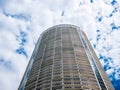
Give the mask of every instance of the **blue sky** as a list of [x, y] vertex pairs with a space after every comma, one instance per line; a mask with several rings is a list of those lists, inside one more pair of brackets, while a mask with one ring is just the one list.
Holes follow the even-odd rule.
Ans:
[[120, 37], [119, 39], [120, 33], [120, 0], [67, 0], [0, 0], [0, 90], [17, 90], [24, 73], [37, 40], [39, 36], [43, 31], [52, 26], [59, 24], [71, 24], [79, 26], [87, 35], [103, 67], [111, 81], [116, 90], [120, 90]]

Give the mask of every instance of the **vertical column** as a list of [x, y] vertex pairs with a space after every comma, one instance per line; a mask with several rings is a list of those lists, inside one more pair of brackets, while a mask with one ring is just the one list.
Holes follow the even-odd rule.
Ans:
[[80, 73], [78, 62], [76, 56], [77, 58], [76, 53], [77, 48], [78, 50], [77, 45], [80, 45], [81, 44], [79, 38], [78, 39], [78, 34], [76, 28], [71, 27], [70, 29], [72, 30], [69, 30], [70, 33], [70, 37], [72, 42], [72, 46], [74, 50], [75, 61], [77, 68], [76, 68], [78, 73], [75, 73], [75, 78], [79, 78], [75, 80], [74, 85], [76, 88], [80, 88], [81, 90], [82, 86], [82, 83]]
[[48, 39], [48, 32], [46, 32], [43, 36], [41, 41], [42, 41], [40, 46], [39, 47], [37, 54], [37, 57], [35, 57], [39, 59], [37, 60], [41, 62], [39, 63], [33, 64], [38, 67], [39, 67], [39, 70], [37, 71], [38, 73], [35, 87], [35, 90], [39, 90], [38, 85], [39, 87], [39, 81], [41, 72], [42, 66], [44, 59], [45, 52], [47, 39]]
[[77, 73], [76, 67], [77, 68], [75, 61], [74, 50], [72, 46], [72, 43], [69, 30], [69, 27], [65, 26], [63, 30], [62, 31], [62, 50], [63, 56], [62, 54], [63, 58], [63, 66], [64, 80], [64, 88], [67, 89], [71, 89], [72, 88], [73, 90], [74, 86], [74, 81], [77, 79], [80, 79], [78, 78], [76, 78], [75, 74]]
[[64, 78], [63, 65], [63, 50], [62, 52], [63, 43], [62, 39], [63, 37], [62, 30], [63, 32], [62, 28], [60, 28], [61, 32], [61, 72], [62, 84], [62, 89], [64, 90]]
[[56, 34], [56, 27], [54, 32], [55, 34], [54, 33], [54, 37], [53, 41], [54, 39], [53, 44], [53, 62], [52, 67], [52, 71], [51, 75], [52, 73], [51, 78], [51, 83], [50, 90], [53, 90], [53, 84], [52, 86], [53, 82], [53, 80], [54, 76], [53, 78], [54, 72], [54, 67], [55, 59], [54, 61], [55, 53], [55, 46]]
[[61, 43], [62, 45], [61, 38], [61, 29], [58, 27], [56, 27], [56, 30], [54, 44], [54, 60], [53, 65], [54, 63], [53, 72], [52, 85], [52, 90], [62, 89], [62, 75], [61, 77], [62, 73], [62, 69], [61, 71], [62, 68], [62, 65], [61, 60], [62, 62], [62, 58], [61, 54], [62, 56], [61, 51], [61, 45], [62, 47]]

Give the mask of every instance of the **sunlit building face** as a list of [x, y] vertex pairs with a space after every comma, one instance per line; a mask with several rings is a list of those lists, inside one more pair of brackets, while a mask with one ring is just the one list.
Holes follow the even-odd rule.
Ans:
[[76, 26], [64, 24], [60, 25], [58, 25], [50, 28], [43, 32], [40, 37], [37, 43], [32, 56], [25, 73], [20, 85], [19, 90], [114, 90], [110, 82], [97, 57], [84, 32], [80, 30], [80, 28]]

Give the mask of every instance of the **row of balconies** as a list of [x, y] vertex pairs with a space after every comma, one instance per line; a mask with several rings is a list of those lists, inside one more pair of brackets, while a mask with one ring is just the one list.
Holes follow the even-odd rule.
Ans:
[[81, 40], [72, 40], [72, 41], [74, 48], [79, 47], [83, 48], [83, 46], [81, 42], [79, 41]]
[[54, 36], [50, 36], [50, 34], [47, 38], [48, 41], [47, 42], [50, 40], [55, 40], [55, 34]]
[[53, 77], [52, 81], [54, 82], [58, 81], [57, 82], [62, 80], [61, 76], [55, 76], [57, 77]]
[[87, 57], [83, 56], [77, 57], [76, 55], [76, 59], [78, 62], [82, 62], [85, 63], [83, 62], [90, 63]]
[[64, 77], [64, 81], [80, 81], [80, 78], [78, 77]]
[[77, 68], [77, 65], [75, 64], [69, 64], [63, 63], [63, 68]]
[[68, 85], [70, 84], [66, 85], [64, 85], [64, 87], [65, 89], [63, 90], [68, 90], [66, 89], [71, 90], [76, 90], [77, 87], [78, 89], [79, 90], [83, 88], [81, 86], [83, 85], [77, 84], [79, 85], [75, 84]]
[[80, 72], [81, 71], [88, 71], [93, 72], [92, 68], [89, 66], [84, 66], [79, 64], [78, 68]]
[[67, 41], [68, 42], [67, 40], [71, 41], [70, 40], [70, 34], [66, 33], [62, 33], [62, 39], [63, 41]]
[[[53, 44], [49, 43], [46, 43], [46, 45], [45, 52], [46, 52], [50, 51], [54, 49], [54, 43], [51, 43]], [[50, 45], [47, 44], [52, 44]], [[51, 42], [52, 42], [52, 41], [51, 40]]]
[[50, 65], [46, 64], [46, 66], [44, 65], [45, 66], [41, 66], [41, 72], [50, 71], [52, 70], [52, 64], [48, 64]]
[[[55, 37], [54, 36], [52, 37], [49, 38], [49, 36], [46, 40], [46, 44], [49, 45], [47, 44], [53, 45], [54, 43], [53, 42], [55, 41]], [[54, 38], [53, 39], [53, 37], [54, 37]], [[48, 47], [48, 46], [47, 45], [47, 47]]]
[[58, 28], [56, 30], [56, 36], [61, 35], [61, 30], [62, 29]]
[[56, 35], [56, 39], [55, 37], [56, 40], [61, 40], [61, 35]]
[[78, 69], [71, 69], [73, 68], [69, 69], [67, 68], [66, 70], [64, 67], [63, 72], [78, 72]]
[[33, 72], [38, 70], [40, 68], [39, 64], [35, 66], [34, 64], [31, 70], [31, 74], [33, 70]]
[[42, 66], [46, 65], [45, 66], [47, 65], [45, 64], [52, 64], [53, 63], [53, 59], [49, 59], [51, 60], [46, 60], [44, 61], [43, 59]]
[[48, 73], [52, 73], [52, 68], [51, 70], [41, 71], [40, 72], [41, 75], [44, 75]]
[[42, 67], [44, 67], [49, 66], [53, 64], [53, 63], [52, 59], [50, 62], [50, 60], [42, 63]]
[[51, 64], [47, 63], [50, 65], [43, 65], [45, 66], [41, 65], [41, 69], [43, 69], [52, 68], [52, 64], [50, 63]]
[[53, 75], [59, 75], [63, 72], [59, 71], [57, 72], [53, 72]]
[[55, 49], [54, 56], [57, 55], [62, 55], [61, 50], [60, 48], [59, 51]]
[[92, 71], [88, 70], [79, 70], [80, 73], [85, 73], [83, 74], [87, 73], [86, 74], [94, 75], [93, 71], [91, 70]]
[[64, 52], [63, 50], [62, 55], [63, 53], [62, 57], [65, 58], [63, 57], [73, 58], [71, 57], [75, 58], [75, 56], [74, 52], [72, 53], [68, 52], [70, 53], [67, 52], [67, 54], [65, 50]]
[[90, 65], [82, 64], [78, 64], [80, 70], [81, 69], [86, 68], [86, 71], [87, 69], [92, 70], [92, 69]]
[[62, 65], [59, 65], [61, 62], [59, 62], [59, 64], [58, 63], [54, 63], [54, 69], [61, 69]]
[[32, 79], [28, 79], [25, 86], [25, 90], [31, 90], [35, 88], [36, 80], [36, 78]]
[[40, 47], [44, 46], [46, 42], [46, 39], [42, 39], [40, 45], [41, 43]]
[[68, 50], [64, 51], [66, 50], [61, 51], [64, 53], [62, 54], [69, 55], [74, 55], [74, 51], [72, 50], [73, 51]]
[[[39, 77], [43, 77], [53, 74], [49, 72], [43, 72], [45, 73], [40, 72]], [[51, 70], [51, 72], [52, 72], [52, 71]]]
[[67, 61], [65, 60], [70, 61], [75, 61], [75, 56], [71, 57], [62, 57], [63, 61]]
[[55, 38], [55, 32], [48, 34], [48, 39], [52, 39]]
[[54, 58], [55, 59], [60, 59], [61, 58], [61, 54], [57, 54], [57, 56], [55, 53]]
[[82, 53], [80, 54], [84, 54], [84, 52], [81, 53], [80, 51], [84, 51], [83, 47], [82, 46], [78, 46], [72, 45], [74, 46], [74, 50], [76, 54], [79, 50], [79, 54]]
[[70, 70], [72, 71], [63, 71], [64, 74], [69, 74], [73, 73], [78, 74], [78, 71], [74, 71]]
[[[86, 78], [84, 77], [89, 78], [95, 78], [94, 74], [81, 73], [80, 74], [80, 75], [82, 78]], [[86, 79], [82, 79], [84, 80]]]
[[52, 70], [57, 71], [62, 70], [62, 66], [59, 65], [59, 66], [56, 65], [58, 64], [54, 65], [54, 69]]
[[53, 36], [55, 34], [56, 30], [54, 29], [50, 29], [52, 30], [48, 31], [48, 36]]
[[[66, 86], [64, 90], [83, 90], [83, 89], [79, 87], [73, 88], [68, 88]], [[62, 89], [61, 88], [61, 90], [62, 90]], [[87, 90], [88, 90], [88, 89], [87, 88]]]
[[54, 68], [59, 69], [63, 68], [62, 67], [62, 66], [61, 62], [55, 62], [54, 64], [53, 62]]
[[88, 58], [87, 58], [84, 56], [76, 56], [76, 60], [78, 61], [82, 61], [85, 62], [83, 61], [89, 62]]
[[53, 56], [53, 52], [51, 52], [48, 54], [45, 53], [44, 57], [49, 57]]
[[[70, 89], [71, 87], [75, 89], [74, 90], [76, 89], [74, 88], [81, 88], [80, 82], [78, 77], [76, 80], [75, 78], [75, 81], [71, 80], [67, 82], [66, 81], [64, 78], [64, 87], [67, 88], [69, 87]], [[57, 79], [59, 78], [55, 79], [51, 82], [53, 82], [52, 85], [52, 86], [57, 88], [57, 87], [61, 86], [61, 82], [57, 82], [63, 79]], [[87, 88], [88, 86], [88, 82], [84, 83], [86, 82], [82, 83], [83, 85], [81, 86], [85, 89], [89, 89], [92, 87], [88, 88]], [[94, 83], [90, 83], [94, 86], [91, 86], [95, 89], [96, 88], [97, 90], [98, 86], [95, 86], [98, 84]], [[44, 84], [40, 84], [42, 85], [37, 85], [43, 87], [46, 85]], [[76, 81], [77, 79], [79, 81]], [[41, 82], [44, 83], [46, 82]], [[46, 83], [48, 83], [47, 81]], [[68, 78], [68, 80], [69, 80], [69, 79]], [[43, 80], [42, 79], [42, 81], [43, 81]], [[45, 81], [45, 80], [44, 79], [44, 81]], [[54, 82], [54, 80], [55, 80], [55, 81]], [[49, 80], [49, 82], [50, 82], [50, 81]], [[70, 84], [70, 82], [71, 82], [71, 83]], [[87, 84], [86, 85], [86, 83], [87, 83]], [[46, 86], [47, 88], [47, 85]], [[49, 86], [48, 85], [48, 87], [49, 87]], [[60, 88], [59, 87], [59, 89], [60, 89]]]
[[79, 74], [78, 73], [75, 73], [71, 74], [64, 74], [64, 77], [79, 77]]
[[65, 45], [67, 46], [62, 46], [62, 52], [67, 51], [73, 51], [74, 53], [74, 50], [72, 46], [73, 45], [67, 45], [69, 46]]
[[51, 80], [51, 75], [49, 76], [39, 77], [39, 80], [42, 81], [47, 80]]
[[45, 74], [41, 73], [40, 72], [39, 78], [42, 78], [51, 76], [51, 73], [43, 73]]
[[48, 56], [53, 55], [53, 49], [51, 50], [47, 50], [45, 51], [45, 55], [43, 56]]
[[54, 36], [50, 36], [49, 38], [49, 35], [46, 39], [47, 42], [53, 41], [52, 42], [55, 40], [55, 34]]
[[63, 46], [66, 45], [70, 45], [70, 42], [72, 45], [70, 38], [70, 36], [68, 35], [64, 36], [63, 34], [62, 38], [62, 42]]
[[71, 67], [67, 66], [69, 67], [63, 67], [63, 71], [70, 71], [71, 70], [75, 71], [79, 70], [75, 67]]
[[65, 51], [74, 51], [73, 46], [72, 48], [72, 43], [62, 43], [62, 49], [63, 53]]
[[62, 43], [62, 41], [61, 40], [57, 40], [53, 43], [55, 43], [55, 47], [61, 47]]
[[51, 43], [46, 43], [46, 50], [51, 49], [55, 48], [54, 47], [54, 43], [50, 44]]
[[[97, 85], [92, 84], [94, 85], [85, 84], [87, 85], [82, 85], [83, 89], [84, 90], [100, 90], [99, 86]], [[104, 88], [103, 90], [105, 90]]]
[[71, 64], [63, 63], [63, 67], [66, 68], [78, 66], [76, 64], [72, 64], [71, 62]]
[[63, 70], [63, 72], [65, 75], [67, 74], [71, 74], [74, 75], [71, 73], [78, 74], [78, 71], [76, 70]]
[[75, 57], [74, 56], [72, 57], [63, 57], [63, 61], [75, 62]]
[[48, 66], [45, 67], [43, 67], [40, 72], [51, 71], [52, 69], [51, 65], [50, 67]]
[[31, 84], [32, 83], [36, 82], [37, 78], [33, 78], [35, 79], [31, 79], [27, 80], [27, 82], [25, 86], [27, 86]]
[[29, 77], [30, 78], [37, 75], [38, 74], [39, 66], [39, 62], [38, 65], [35, 66], [35, 64], [33, 64]]
[[79, 61], [76, 63], [80, 66], [91, 67], [89, 63], [80, 61]]
[[75, 56], [68, 57], [66, 56], [67, 57], [62, 57], [63, 61], [71, 61], [75, 62]]
[[53, 64], [55, 65], [53, 66], [57, 66], [55, 67], [60, 66], [61, 66], [61, 60], [54, 60]]
[[40, 64], [42, 57], [38, 57], [40, 58], [35, 59], [33, 63], [33, 67], [35, 63], [36, 66], [36, 64]]
[[72, 35], [72, 37], [71, 37], [73, 44], [74, 42], [75, 41], [79, 41], [80, 42], [79, 36], [77, 35]]
[[62, 66], [57, 64], [54, 64], [54, 66], [53, 70], [55, 71], [59, 70], [57, 71], [62, 70]]
[[37, 90], [50, 90], [50, 83], [48, 83], [46, 84], [39, 85], [38, 83]]
[[38, 70], [35, 71], [31, 73], [30, 72], [29, 78], [33, 77], [38, 75]]
[[52, 63], [46, 63], [48, 64], [41, 65], [41, 70], [45, 70], [44, 71], [48, 69], [51, 69], [52, 67]]
[[70, 60], [66, 61], [68, 60], [63, 60], [63, 64], [71, 64], [72, 66], [72, 64], [76, 65], [76, 61], [74, 60]]
[[76, 63], [70, 63], [72, 62], [66, 63], [63, 62], [63, 67], [67, 67], [65, 68], [72, 66], [77, 66]]
[[56, 85], [54, 86], [53, 84], [52, 89], [53, 90], [62, 90], [62, 85]]
[[51, 72], [52, 74], [52, 68], [48, 68], [46, 69], [41, 69], [40, 73], [43, 74]]
[[34, 64], [31, 70], [31, 73], [38, 72], [39, 68], [40, 68], [39, 63], [38, 65], [35, 66]]
[[77, 67], [74, 67], [70, 66], [72, 67], [68, 66], [63, 66], [63, 70], [78, 70]]
[[45, 80], [38, 79], [37, 85], [38, 84], [39, 85], [46, 84], [51, 82], [51, 79], [43, 79]]
[[71, 36], [72, 40], [79, 40], [79, 36], [77, 31], [73, 32], [73, 30], [70, 30], [71, 35], [72, 33], [72, 38]]
[[37, 79], [35, 79], [27, 81], [26, 85], [24, 86], [28, 87], [32, 85], [35, 85]]
[[43, 61], [52, 60], [53, 60], [53, 56], [48, 56], [50, 57], [43, 57]]
[[71, 64], [63, 63], [63, 68], [77, 68], [77, 67], [76, 63], [72, 64], [71, 62]]
[[56, 53], [60, 54], [62, 49], [61, 47], [57, 47], [53, 48], [55, 49], [55, 54], [58, 54]]
[[50, 80], [38, 81], [37, 86], [37, 87], [42, 88], [40, 90], [45, 87], [48, 88], [50, 88], [51, 80], [49, 79]]

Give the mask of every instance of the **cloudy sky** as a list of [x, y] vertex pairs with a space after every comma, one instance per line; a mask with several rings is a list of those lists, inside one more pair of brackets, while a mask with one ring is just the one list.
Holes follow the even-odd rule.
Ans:
[[23, 76], [25, 70], [30, 58], [37, 40], [41, 32], [54, 25], [63, 24], [71, 24], [76, 25], [82, 28], [83, 30], [87, 35], [92, 45], [96, 52], [99, 59], [103, 66], [103, 67], [111, 81], [116, 90], [120, 90], [120, 0], [0, 0], [0, 90], [17, 90], [18, 87]]

